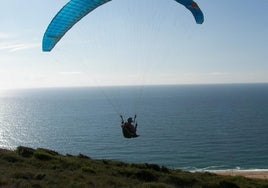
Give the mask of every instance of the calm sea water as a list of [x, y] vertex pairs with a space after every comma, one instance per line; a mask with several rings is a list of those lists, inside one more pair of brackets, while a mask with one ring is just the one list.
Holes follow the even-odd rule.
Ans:
[[[20, 145], [32, 147], [43, 147], [52, 149], [64, 154], [75, 154], [82, 153], [96, 159], [109, 159], [122, 160], [128, 162], [155, 163], [169, 167], [190, 170], [252, 169], [268, 169], [268, 84], [235, 84], [231, 85], [200, 85], [166, 86], [122, 87], [77, 88], [31, 89], [0, 92], [0, 148], [15, 148]], [[119, 113], [123, 114], [126, 118], [137, 113], [138, 117], [138, 131], [141, 136], [135, 139], [124, 139], [121, 132]]]

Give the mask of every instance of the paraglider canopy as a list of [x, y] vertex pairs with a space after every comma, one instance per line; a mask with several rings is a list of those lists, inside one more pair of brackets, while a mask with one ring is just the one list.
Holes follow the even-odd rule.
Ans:
[[[74, 25], [85, 16], [96, 8], [112, 0], [70, 0], [56, 15], [52, 20], [47, 28], [45, 33], [44, 33], [42, 45], [42, 50], [46, 52], [51, 51], [54, 47], [65, 34], [67, 31], [71, 29], [73, 25]], [[193, 15], [195, 19], [196, 23], [201, 24], [203, 23], [204, 19], [203, 13], [202, 12], [198, 5], [192, 0], [174, 0], [177, 2], [183, 5], [189, 10], [190, 10]]]

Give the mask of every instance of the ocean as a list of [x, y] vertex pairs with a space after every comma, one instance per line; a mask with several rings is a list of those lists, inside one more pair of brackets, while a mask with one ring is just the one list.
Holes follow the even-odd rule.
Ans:
[[[245, 170], [268, 169], [268, 84], [219, 84], [217, 85], [189, 85], [155, 86], [109, 87], [67, 88], [24, 89], [0, 91], [0, 147], [13, 149], [21, 145], [36, 148], [40, 147], [52, 149], [64, 154], [71, 154], [76, 155], [80, 153], [87, 155], [95, 159], [108, 159], [139, 163], [153, 163], [176, 169], [191, 170], [229, 170], [238, 169]], [[133, 139], [127, 139], [123, 137], [120, 125], [120, 113], [125, 119], [137, 113], [138, 131], [140, 137]]]

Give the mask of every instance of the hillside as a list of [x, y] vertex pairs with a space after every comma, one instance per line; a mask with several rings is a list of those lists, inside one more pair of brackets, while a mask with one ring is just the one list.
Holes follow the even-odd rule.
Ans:
[[92, 187], [145, 187], [160, 188], [164, 187], [171, 188], [175, 187], [212, 188], [245, 188], [249, 187], [268, 188], [268, 180], [262, 180], [249, 179], [239, 176], [234, 177], [228, 176], [221, 176], [210, 173], [192, 173], [179, 170], [169, 169], [165, 167], [154, 164], [131, 164], [118, 161], [106, 160], [96, 160], [82, 154], [75, 156], [67, 154], [63, 155], [51, 150], [39, 148], [35, 149], [20, 146], [15, 151], [0, 149], [0, 187], [33, 187], [37, 188], [42, 187]]

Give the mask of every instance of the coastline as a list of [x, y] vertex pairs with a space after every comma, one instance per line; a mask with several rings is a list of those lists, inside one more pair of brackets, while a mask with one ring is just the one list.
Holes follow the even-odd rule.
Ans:
[[220, 170], [210, 171], [208, 172], [214, 173], [218, 175], [231, 176], [242, 176], [248, 178], [260, 179], [264, 180], [268, 180], [268, 169], [257, 169], [255, 170]]

